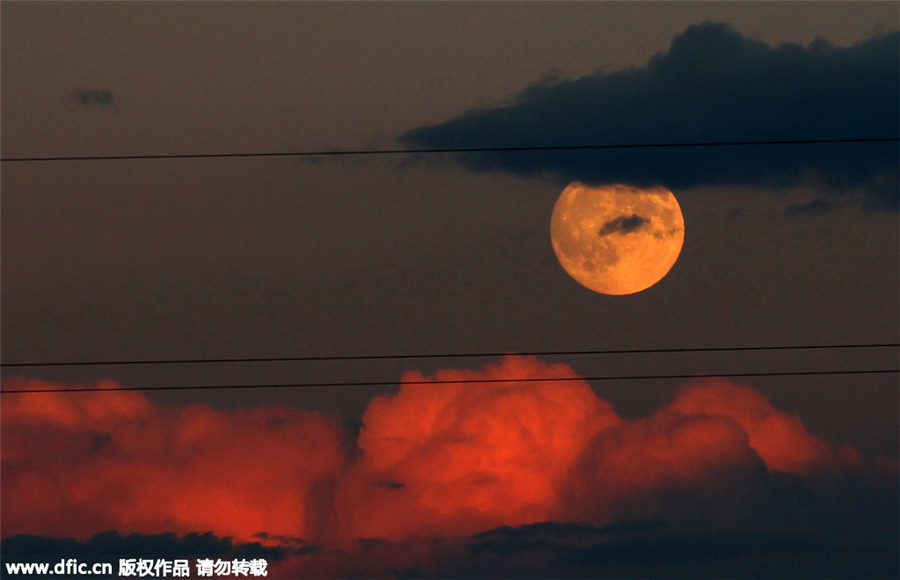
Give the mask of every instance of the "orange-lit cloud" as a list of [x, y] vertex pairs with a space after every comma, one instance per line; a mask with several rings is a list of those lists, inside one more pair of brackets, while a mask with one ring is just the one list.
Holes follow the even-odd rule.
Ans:
[[[514, 382], [518, 379], [579, 378], [567, 365], [547, 365], [532, 357], [510, 356], [479, 371], [443, 370], [432, 378], [440, 384], [404, 384], [398, 394], [374, 399], [363, 418], [365, 425], [359, 437], [360, 459], [338, 493], [343, 536], [400, 539], [425, 533], [434, 535], [467, 534], [499, 525], [516, 525], [549, 519], [555, 515], [560, 490], [570, 469], [591, 436], [621, 421], [608, 403], [595, 395], [585, 381]], [[406, 383], [430, 380], [412, 371], [403, 378]], [[443, 383], [443, 381], [501, 381], [486, 383]]]
[[579, 463], [574, 466], [570, 480], [567, 519], [602, 524], [659, 517], [672, 521], [692, 521], [703, 520], [719, 523], [734, 523], [753, 508], [756, 491], [765, 487], [767, 468], [749, 444], [749, 437], [736, 422], [726, 417], [710, 417], [699, 415], [683, 415], [664, 408], [649, 418], [627, 422], [598, 434], [587, 447]]
[[683, 414], [716, 417], [729, 417], [738, 423], [748, 435], [750, 444], [771, 469], [795, 473], [802, 473], [838, 463], [859, 464], [861, 458], [858, 451], [844, 444], [836, 449], [807, 431], [799, 417], [788, 415], [775, 409], [763, 395], [749, 387], [719, 379], [692, 383], [680, 391], [669, 408]]
[[[301, 539], [324, 547], [298, 556], [323, 575], [336, 562], [355, 562], [347, 572], [373, 576], [383, 565], [398, 566], [399, 546], [425, 539], [460, 538], [501, 526], [521, 526], [545, 521], [582, 522], [596, 527], [645, 520], [732, 526], [784, 502], [784, 476], [801, 483], [826, 468], [847, 474], [869, 466], [852, 447], [835, 448], [806, 431], [800, 419], [777, 410], [755, 389], [721, 380], [690, 383], [666, 406], [642, 420], [624, 420], [568, 366], [547, 364], [533, 357], [508, 356], [479, 370], [440, 370], [431, 378], [409, 371], [396, 394], [377, 397], [369, 405], [353, 459], [341, 447], [345, 436], [337, 419], [285, 406], [223, 411], [200, 405], [161, 405], [108, 381], [105, 392], [3, 395], [2, 409], [2, 536], [24, 533], [82, 538], [110, 529], [123, 533], [206, 532], [252, 542], [254, 534]], [[3, 386], [10, 389], [63, 386], [38, 380], [8, 379]], [[419, 543], [414, 551], [425, 563], [433, 550]], [[382, 538], [391, 544], [358, 543], [359, 538]]]
[[[199, 405], [182, 407], [156, 405], [137, 392], [116, 392], [117, 385], [108, 381], [109, 392], [20, 394], [4, 396], [2, 411], [2, 508], [3, 536], [25, 533], [82, 537], [107, 529], [144, 533], [213, 531], [217, 534], [247, 540], [257, 532], [316, 538], [327, 516], [322, 499], [345, 461], [340, 450], [340, 426], [324, 415], [285, 407], [222, 411]], [[3, 388], [47, 388], [61, 385], [34, 380], [10, 379]]]

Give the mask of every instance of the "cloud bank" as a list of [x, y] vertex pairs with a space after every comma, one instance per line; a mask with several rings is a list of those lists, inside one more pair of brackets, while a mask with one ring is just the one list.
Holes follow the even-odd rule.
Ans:
[[[101, 392], [4, 394], [2, 414], [0, 514], [6, 554], [32, 546], [57, 546], [59, 554], [91, 553], [96, 534], [112, 529], [121, 546], [197, 544], [198, 533], [226, 551], [245, 544], [272, 550], [272, 577], [487, 576], [608, 576], [734, 575], [747, 566], [747, 575], [800, 576], [817, 557], [843, 577], [897, 572], [898, 464], [884, 460], [866, 460], [853, 447], [830, 445], [809, 432], [798, 417], [782, 413], [753, 388], [719, 379], [686, 384], [669, 403], [643, 419], [624, 419], [567, 365], [551, 365], [532, 357], [508, 356], [479, 370], [441, 370], [432, 377], [407, 372], [398, 392], [374, 398], [364, 416], [356, 450], [347, 450], [340, 421], [319, 413], [279, 407], [222, 411], [199, 405], [166, 407], [108, 381]], [[45, 388], [56, 384], [21, 378], [4, 380], [4, 388]], [[519, 379], [568, 379], [524, 383]]]
[[[574, 80], [545, 80], [524, 90], [508, 103], [471, 111], [440, 124], [412, 129], [398, 137], [403, 144], [421, 148], [452, 148], [621, 144], [729, 142], [897, 137], [900, 121], [900, 32], [876, 36], [851, 47], [836, 47], [821, 39], [806, 47], [796, 44], [771, 45], [742, 35], [723, 23], [708, 22], [690, 27], [674, 38], [668, 52], [655, 55], [641, 68], [597, 73]], [[521, 175], [551, 173], [568, 180], [598, 184], [621, 183], [643, 186], [662, 185], [676, 190], [708, 185], [761, 185], [779, 189], [809, 182], [832, 194], [844, 194], [861, 202], [866, 209], [899, 209], [898, 143], [891, 143], [748, 146], [725, 147], [466, 153], [458, 154], [464, 166], [480, 171], [503, 171]]]

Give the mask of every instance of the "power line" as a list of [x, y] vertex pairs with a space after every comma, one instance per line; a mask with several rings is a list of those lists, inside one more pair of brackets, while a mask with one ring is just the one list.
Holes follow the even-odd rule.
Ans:
[[686, 142], [668, 143], [608, 144], [544, 146], [474, 147], [451, 148], [403, 149], [358, 150], [326, 150], [291, 152], [253, 152], [231, 153], [175, 154], [112, 155], [81, 156], [45, 156], [1, 158], [1, 162], [36, 162], [81, 161], [190, 159], [272, 157], [352, 156], [423, 154], [553, 151], [672, 148], [792, 145], [845, 144], [896, 142], [900, 141], [900, 137], [892, 137], [782, 140]]
[[878, 348], [893, 348], [900, 347], [900, 343], [875, 343], [869, 344], [795, 345], [736, 347], [718, 347], [591, 350], [508, 352], [485, 352], [366, 355], [308, 356], [280, 357], [171, 359], [143, 360], [48, 362], [0, 363], [0, 367], [46, 367], [91, 366], [185, 364], [254, 363], [388, 360], [501, 357], [511, 354], [522, 356], [567, 356], [645, 354], [716, 352], [786, 351], [795, 350]]
[[695, 374], [641, 375], [541, 378], [501, 379], [424, 380], [420, 381], [371, 381], [320, 383], [298, 383], [219, 385], [189, 385], [154, 387], [89, 388], [79, 389], [16, 389], [0, 390], [0, 394], [27, 394], [73, 392], [101, 392], [110, 393], [130, 391], [216, 390], [229, 389], [298, 388], [347, 387], [413, 385], [517, 383], [590, 381], [632, 380], [690, 379], [717, 378], [811, 376], [834, 375], [864, 375], [900, 373], [900, 369], [861, 369], [863, 370], [827, 371], [803, 371]]

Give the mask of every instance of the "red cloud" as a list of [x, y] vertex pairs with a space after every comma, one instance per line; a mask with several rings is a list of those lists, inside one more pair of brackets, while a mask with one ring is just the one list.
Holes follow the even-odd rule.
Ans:
[[[549, 520], [590, 523], [596, 525], [646, 518], [728, 524], [765, 507], [776, 472], [788, 471], [803, 477], [823, 466], [846, 470], [863, 464], [857, 451], [834, 448], [810, 434], [798, 419], [778, 411], [755, 389], [719, 380], [689, 385], [667, 406], [645, 419], [623, 420], [569, 366], [545, 364], [533, 357], [509, 356], [480, 370], [442, 370], [429, 379], [414, 371], [406, 374], [399, 392], [374, 398], [364, 416], [357, 458], [349, 461], [340, 448], [343, 434], [336, 419], [286, 406], [224, 411], [200, 405], [166, 407], [108, 381], [105, 392], [4, 394], [2, 414], [2, 535], [25, 533], [82, 538], [110, 528], [124, 533], [205, 532], [249, 541], [257, 531], [335, 547], [362, 537], [408, 542], [427, 537], [465, 536], [499, 526], [515, 526]], [[37, 380], [8, 379], [3, 388], [30, 389], [62, 386]], [[327, 550], [305, 558], [322, 564], [339, 553]], [[575, 379], [531, 382], [520, 379]], [[382, 553], [371, 544], [366, 553]]]
[[[495, 526], [529, 523], [551, 518], [557, 509], [559, 489], [587, 441], [598, 432], [620, 422], [609, 404], [595, 395], [585, 381], [515, 382], [519, 379], [578, 378], [569, 366], [545, 364], [532, 357], [510, 356], [479, 371], [443, 370], [434, 375], [434, 381], [502, 381], [487, 383], [404, 384], [396, 395], [374, 398], [363, 419], [365, 426], [358, 439], [363, 454], [338, 494], [342, 536], [398, 539], [423, 534], [467, 534]], [[429, 381], [412, 371], [404, 376], [404, 382]]]
[[588, 445], [580, 461], [574, 466], [568, 489], [566, 519], [600, 524], [662, 517], [669, 521], [703, 521], [719, 523], [735, 523], [752, 509], [757, 493], [766, 486], [767, 472], [765, 466], [751, 446], [746, 432], [731, 418], [685, 415], [664, 408], [649, 418], [627, 422], [598, 434]]
[[763, 395], [749, 387], [719, 379], [693, 383], [680, 391], [670, 406], [672, 410], [683, 414], [716, 417], [729, 417], [738, 423], [748, 435], [750, 444], [771, 469], [788, 472], [801, 473], [840, 463], [858, 464], [861, 458], [858, 451], [844, 444], [836, 450], [808, 432], [799, 417], [788, 415], [775, 409]]
[[[117, 392], [115, 383], [103, 383], [111, 392], [4, 394], [2, 413], [2, 519], [4, 536], [25, 533], [82, 537], [105, 529], [144, 533], [208, 531], [247, 540], [258, 531], [316, 539], [327, 515], [317, 494], [334, 481], [345, 460], [340, 451], [340, 429], [338, 423], [320, 414], [288, 408], [245, 409], [229, 412], [198, 405], [183, 407], [157, 405], [135, 392]], [[4, 382], [4, 388], [47, 388], [61, 385], [34, 380], [12, 379]]]

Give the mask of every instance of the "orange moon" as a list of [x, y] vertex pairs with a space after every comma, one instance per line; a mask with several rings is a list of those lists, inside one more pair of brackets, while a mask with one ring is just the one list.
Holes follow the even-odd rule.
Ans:
[[611, 185], [594, 187], [573, 181], [559, 196], [552, 214], [550, 232], [552, 246], [561, 265], [570, 276], [584, 286], [596, 292], [609, 295], [625, 295], [643, 291], [660, 281], [671, 269], [680, 255], [684, 237], [684, 219], [679, 205], [671, 190], [660, 187], [646, 189], [622, 185]]

